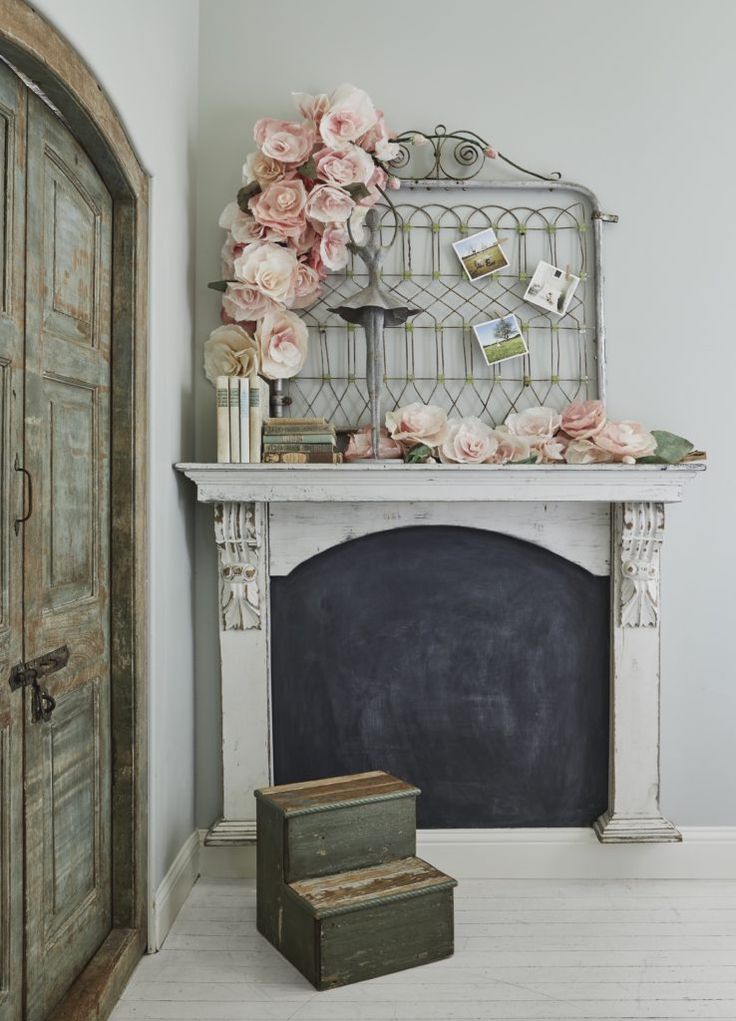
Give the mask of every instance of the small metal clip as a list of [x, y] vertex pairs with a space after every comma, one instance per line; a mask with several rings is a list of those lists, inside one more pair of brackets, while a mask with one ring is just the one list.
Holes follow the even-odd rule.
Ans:
[[618, 214], [606, 213], [600, 210], [593, 210], [591, 218], [600, 220], [604, 222], [619, 223], [619, 218]]

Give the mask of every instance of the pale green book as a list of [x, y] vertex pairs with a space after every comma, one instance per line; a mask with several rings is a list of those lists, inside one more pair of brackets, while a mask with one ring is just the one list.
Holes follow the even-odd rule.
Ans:
[[250, 460], [250, 399], [249, 401], [250, 387], [248, 377], [239, 377], [239, 431], [240, 463], [248, 463]]

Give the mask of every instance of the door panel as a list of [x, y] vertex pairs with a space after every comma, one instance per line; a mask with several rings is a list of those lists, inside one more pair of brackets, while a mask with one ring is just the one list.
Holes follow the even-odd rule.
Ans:
[[33, 658], [67, 643], [71, 652], [67, 668], [43, 680], [58, 704], [49, 722], [31, 723], [30, 704], [26, 710], [26, 815], [27, 1019], [41, 1021], [106, 938], [111, 926], [110, 685], [109, 654], [109, 453], [111, 200], [95, 169], [61, 122], [33, 94], [29, 96], [26, 361], [26, 465], [33, 478], [33, 512], [25, 527], [25, 658]]
[[19, 1021], [22, 1015], [23, 853], [22, 809], [23, 699], [20, 692], [10, 693], [7, 681], [12, 666], [22, 658], [22, 535], [16, 536], [13, 521], [22, 515], [22, 475], [14, 470], [15, 456], [23, 456], [23, 347], [25, 231], [25, 171], [26, 91], [13, 73], [0, 64], [0, 1021]]

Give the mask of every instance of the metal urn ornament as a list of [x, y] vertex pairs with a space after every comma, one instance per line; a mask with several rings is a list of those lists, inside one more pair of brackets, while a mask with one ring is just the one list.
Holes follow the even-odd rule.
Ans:
[[[372, 455], [375, 460], [379, 457], [381, 418], [381, 395], [384, 377], [383, 336], [384, 328], [401, 325], [409, 318], [422, 310], [411, 306], [398, 296], [380, 285], [381, 266], [385, 252], [389, 246], [381, 246], [379, 216], [375, 209], [370, 209], [365, 218], [366, 240], [361, 246], [352, 241], [349, 248], [367, 265], [369, 285], [340, 306], [330, 309], [347, 322], [363, 326], [366, 337], [366, 376], [370, 407], [371, 423]], [[398, 233], [395, 228], [391, 244]]]

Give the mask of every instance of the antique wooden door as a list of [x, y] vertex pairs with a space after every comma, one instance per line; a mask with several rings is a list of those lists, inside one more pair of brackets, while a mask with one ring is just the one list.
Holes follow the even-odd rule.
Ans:
[[[4, 251], [17, 274], [25, 266], [25, 297], [18, 322], [24, 325], [24, 353], [13, 346], [11, 323], [3, 321], [0, 357], [4, 399], [13, 392], [7, 373], [14, 367], [25, 389], [14, 444], [9, 433], [3, 447], [3, 543], [13, 551], [3, 557], [3, 592], [10, 592], [0, 622], [8, 621], [6, 645], [0, 636], [2, 670], [22, 659], [26, 664], [66, 645], [68, 665], [30, 686], [9, 692], [5, 672], [0, 697], [0, 728], [5, 720], [8, 737], [0, 737], [0, 759], [10, 805], [3, 830], [15, 870], [5, 882], [9, 912], [0, 896], [3, 922], [0, 961], [9, 960], [10, 992], [6, 1014], [0, 998], [0, 1021], [43, 1021], [99, 947], [111, 929], [111, 824], [109, 610], [109, 502], [111, 255], [111, 199], [94, 167], [61, 120], [40, 99], [24, 90], [27, 127], [25, 138], [25, 242]], [[18, 817], [23, 763], [24, 839], [19, 839]], [[19, 930], [23, 935], [24, 980], [20, 997]], [[21, 914], [20, 848], [23, 853], [25, 899]], [[17, 453], [20, 475], [7, 486]], [[17, 542], [11, 522], [24, 517]]]

